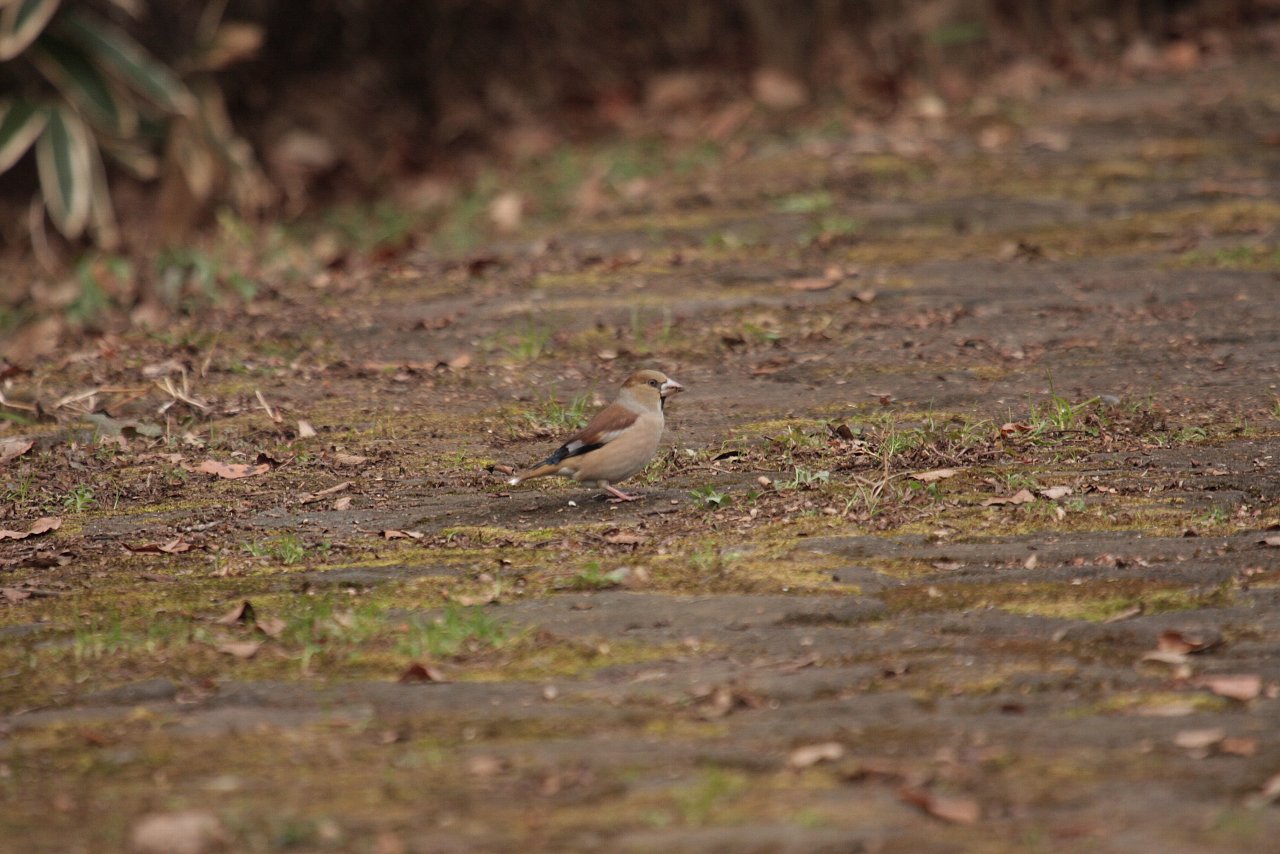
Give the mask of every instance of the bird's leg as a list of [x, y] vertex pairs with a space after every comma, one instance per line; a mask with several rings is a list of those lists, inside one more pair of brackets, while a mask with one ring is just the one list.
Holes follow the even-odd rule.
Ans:
[[609, 503], [619, 503], [640, 500], [640, 496], [632, 496], [622, 492], [613, 486], [607, 484], [603, 486], [606, 491], [615, 497], [608, 499]]

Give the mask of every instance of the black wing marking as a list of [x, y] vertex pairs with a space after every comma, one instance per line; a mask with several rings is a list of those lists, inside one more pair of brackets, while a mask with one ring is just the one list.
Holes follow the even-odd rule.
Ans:
[[603, 442], [585, 444], [578, 440], [573, 440], [563, 445], [539, 465], [555, 465], [570, 457], [579, 456], [603, 447]]

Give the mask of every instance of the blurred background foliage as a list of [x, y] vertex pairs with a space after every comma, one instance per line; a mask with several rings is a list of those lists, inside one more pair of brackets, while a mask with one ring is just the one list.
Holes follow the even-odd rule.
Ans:
[[[646, 0], [149, 0], [0, 0], [0, 253], [11, 259], [36, 259], [42, 271], [63, 269], [94, 247], [136, 259], [176, 245], [219, 217], [238, 226], [292, 220], [341, 200], [396, 195], [402, 203], [468, 205], [456, 181], [493, 182], [484, 165], [554, 158], [564, 145], [601, 136], [692, 140], [719, 135], [736, 120], [726, 105], [775, 116], [830, 103], [880, 121], [921, 97], [950, 106], [984, 93], [1027, 98], [1050, 86], [1122, 74], [1174, 71], [1235, 51], [1280, 46], [1279, 0]], [[11, 280], [3, 296], [11, 306], [31, 289]]]

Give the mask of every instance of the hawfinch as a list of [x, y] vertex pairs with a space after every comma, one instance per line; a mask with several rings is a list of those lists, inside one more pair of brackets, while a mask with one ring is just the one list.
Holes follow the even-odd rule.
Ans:
[[625, 494], [613, 486], [643, 470], [655, 454], [664, 428], [664, 406], [667, 397], [684, 389], [681, 384], [656, 370], [642, 370], [633, 374], [625, 381], [616, 400], [593, 417], [586, 427], [572, 436], [543, 462], [510, 478], [509, 484], [516, 485], [528, 479], [552, 475], [561, 475], [578, 482], [595, 483], [612, 495], [614, 502], [637, 500], [635, 496]]

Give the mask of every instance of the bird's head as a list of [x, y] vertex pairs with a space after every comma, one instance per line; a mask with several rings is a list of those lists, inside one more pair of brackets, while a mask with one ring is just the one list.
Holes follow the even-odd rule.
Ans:
[[635, 398], [650, 404], [663, 405], [668, 397], [683, 390], [683, 386], [675, 380], [656, 370], [642, 370], [631, 375], [623, 385], [624, 392], [628, 392]]

